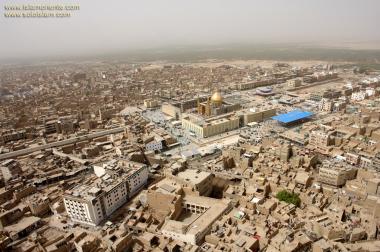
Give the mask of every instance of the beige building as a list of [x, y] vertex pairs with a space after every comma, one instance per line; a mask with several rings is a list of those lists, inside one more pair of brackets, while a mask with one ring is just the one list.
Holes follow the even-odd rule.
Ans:
[[9, 160], [6, 160], [1, 163], [0, 162], [0, 167], [4, 180], [7, 181], [17, 176], [22, 173], [22, 170], [19, 164], [16, 160], [12, 159], [7, 159]]
[[243, 119], [243, 125], [248, 125], [249, 123], [256, 122], [261, 122], [272, 117], [276, 115], [276, 109], [274, 108], [266, 108], [268, 109], [263, 109], [259, 111], [243, 111], [242, 110], [241, 115]]
[[319, 152], [324, 153], [322, 154], [328, 153], [329, 150], [334, 142], [334, 137], [335, 131], [330, 130], [326, 129], [322, 129], [324, 130], [316, 130], [311, 132], [309, 138], [309, 144]]
[[214, 175], [208, 172], [197, 170], [192, 169], [188, 169], [179, 173], [172, 179], [176, 179], [184, 188], [185, 192], [187, 191], [196, 192], [200, 196], [207, 196], [211, 194], [212, 190], [212, 181], [214, 177]]
[[181, 241], [195, 245], [200, 245], [206, 235], [210, 233], [213, 223], [217, 220], [230, 209], [231, 201], [226, 199], [216, 199], [204, 197], [186, 195], [183, 199], [182, 204], [182, 209], [179, 218], [166, 220], [161, 230], [163, 235], [167, 237], [171, 237], [172, 239]]
[[345, 184], [347, 180], [355, 179], [357, 170], [351, 167], [348, 167], [344, 164], [340, 165], [336, 163], [326, 163], [322, 166], [324, 167], [319, 168], [319, 174], [318, 181], [322, 183], [339, 187]]
[[26, 131], [24, 130], [17, 130], [19, 131], [11, 130], [5, 130], [0, 133], [0, 144], [4, 144], [11, 141], [16, 141], [21, 139], [25, 139], [26, 137]]
[[181, 118], [181, 116], [182, 112], [180, 108], [172, 104], [168, 103], [163, 103], [161, 106], [161, 110], [164, 114], [172, 117], [177, 120]]
[[346, 160], [346, 162], [351, 164], [354, 165], [358, 165], [360, 161], [360, 155], [352, 153], [347, 153], [345, 154]]
[[319, 110], [321, 111], [332, 112], [333, 110], [333, 105], [334, 105], [333, 101], [327, 98], [322, 98], [320, 102], [319, 103]]
[[301, 86], [302, 84], [302, 80], [298, 78], [296, 79], [292, 79], [287, 81], [287, 83], [288, 87], [292, 87], [292, 88]]
[[154, 108], [159, 106], [159, 104], [157, 100], [151, 99], [145, 99], [144, 102], [144, 106], [147, 108]]
[[197, 137], [204, 138], [216, 135], [233, 130], [239, 128], [239, 118], [233, 114], [229, 114], [223, 116], [206, 119], [201, 118], [194, 115], [187, 115], [182, 118], [182, 127], [194, 133]]
[[100, 109], [99, 110], [99, 119], [103, 121], [104, 120], [108, 120], [112, 118], [117, 112], [117, 109], [114, 107], [104, 107]]
[[380, 179], [378, 178], [371, 178], [373, 179], [369, 179], [367, 183], [366, 192], [371, 195], [375, 195], [380, 196]]

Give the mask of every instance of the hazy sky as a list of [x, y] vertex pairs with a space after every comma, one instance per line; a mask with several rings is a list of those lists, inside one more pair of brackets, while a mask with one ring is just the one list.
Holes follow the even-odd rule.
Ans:
[[[80, 1], [62, 0], [50, 1], [46, 0], [2, 0], [1, 4], [0, 31], [0, 58], [25, 57], [40, 55], [69, 55], [83, 53], [102, 53], [111, 51], [170, 46], [209, 44], [219, 44], [235, 42], [253, 43], [272, 42], [315, 42], [380, 41], [379, 23], [380, 0], [239, 0], [85, 0]], [[4, 18], [4, 7], [5, 3], [79, 3], [81, 10], [73, 13], [71, 18], [22, 18], [16, 19]]]

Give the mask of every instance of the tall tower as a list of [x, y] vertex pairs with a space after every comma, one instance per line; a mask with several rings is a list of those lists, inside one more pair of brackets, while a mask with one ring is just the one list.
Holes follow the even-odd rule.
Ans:
[[210, 98], [208, 98], [205, 110], [205, 114], [206, 116], [210, 116], [211, 114], [211, 105]]
[[198, 114], [202, 114], [203, 113], [201, 103], [200, 105], [199, 95], [197, 98], [197, 110]]

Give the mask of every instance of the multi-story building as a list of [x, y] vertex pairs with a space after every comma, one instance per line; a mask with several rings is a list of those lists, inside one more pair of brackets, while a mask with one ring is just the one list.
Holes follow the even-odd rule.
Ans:
[[159, 135], [154, 133], [150, 135], [149, 135], [143, 139], [145, 145], [145, 149], [149, 151], [159, 151], [163, 149], [163, 145], [164, 139]]
[[244, 90], [251, 89], [263, 86], [267, 86], [278, 83], [276, 78], [268, 77], [268, 78], [246, 82], [236, 84], [236, 89], [240, 90]]
[[144, 102], [144, 106], [147, 108], [154, 108], [159, 106], [159, 104], [157, 100], [153, 99], [145, 99]]
[[89, 225], [96, 226], [126, 202], [146, 185], [148, 177], [148, 169], [146, 165], [124, 160], [112, 160], [105, 163], [94, 165], [95, 174], [99, 177], [90, 184], [79, 185], [66, 192], [64, 198], [64, 202], [67, 213], [73, 221]]
[[312, 83], [316, 82], [329, 80], [334, 79], [338, 77], [338, 74], [335, 72], [329, 71], [331, 72], [321, 72], [315, 73], [311, 75], [308, 75], [303, 77], [303, 81], [307, 83]]
[[208, 119], [197, 118], [191, 115], [182, 118], [182, 127], [187, 130], [194, 133], [196, 135], [201, 138], [209, 137], [236, 129], [238, 129], [240, 125], [239, 117], [230, 114], [225, 116], [216, 117]]
[[299, 78], [295, 79], [292, 79], [287, 81], [287, 85], [290, 87], [298, 87], [302, 85], [302, 80]]
[[310, 100], [317, 102], [321, 101], [323, 97], [323, 94], [320, 92], [312, 92], [314, 93], [310, 93], [309, 97], [309, 101]]
[[362, 168], [369, 169], [367, 168], [372, 168], [373, 163], [372, 159], [365, 157], [361, 157], [360, 159], [359, 166]]
[[26, 131], [24, 130], [20, 130], [16, 131], [12, 130], [7, 130], [2, 132], [1, 131], [0, 140], [0, 144], [4, 144], [11, 141], [16, 141], [21, 139], [25, 139], [26, 137]]
[[333, 111], [336, 112], [345, 110], [347, 105], [347, 101], [343, 100], [339, 100], [335, 102], [334, 101], [333, 107]]
[[360, 92], [356, 92], [352, 93], [351, 98], [351, 100], [356, 101], [361, 101], [366, 99], [367, 97], [367, 93], [364, 91], [358, 91]]
[[360, 161], [360, 155], [353, 153], [347, 153], [345, 154], [346, 160], [346, 162], [351, 164], [354, 165], [358, 165]]
[[146, 143], [145, 146], [146, 150], [150, 151], [154, 151], [158, 150], [158, 151], [162, 150], [163, 146], [162, 143], [162, 141], [154, 139], [152, 140], [151, 141]]
[[316, 130], [311, 132], [310, 135], [309, 140], [309, 144], [319, 152], [324, 153], [322, 154], [327, 153], [334, 140], [334, 133], [336, 132], [328, 129], [325, 129], [321, 130]]
[[319, 104], [319, 110], [324, 111], [331, 112], [333, 109], [333, 105], [334, 103], [330, 99], [322, 98]]
[[70, 116], [65, 116], [67, 117], [62, 117], [58, 119], [57, 124], [57, 132], [60, 133], [69, 134], [74, 132], [74, 119]]
[[0, 167], [4, 180], [7, 181], [18, 175], [22, 173], [22, 170], [19, 164], [16, 160], [12, 159], [7, 159], [9, 160], [6, 160], [1, 163], [0, 162]]
[[276, 108], [270, 107], [259, 110], [253, 110], [255, 111], [250, 110], [240, 111], [238, 113], [244, 126], [252, 122], [261, 122], [272, 117], [276, 115]]
[[318, 102], [322, 100], [322, 98], [324, 98], [333, 99], [338, 98], [342, 96], [342, 92], [341, 90], [333, 89], [327, 89], [327, 90], [316, 92], [314, 92], [310, 93], [309, 97], [309, 101], [310, 100]]
[[148, 167], [144, 164], [131, 161], [123, 159], [114, 159], [107, 162], [98, 163], [93, 165], [95, 174], [99, 177], [102, 177], [106, 175], [115, 175], [126, 174], [126, 178], [128, 183], [129, 195], [132, 196], [134, 195], [141, 189], [145, 186], [148, 179], [149, 172]]
[[208, 172], [197, 170], [191, 169], [187, 169], [186, 171], [180, 172], [174, 177], [173, 177], [177, 182], [183, 186], [185, 191], [188, 191], [196, 194], [200, 196], [207, 196], [211, 194], [212, 190], [212, 181], [214, 177], [214, 175]]
[[114, 107], [104, 107], [100, 109], [99, 110], [99, 116], [100, 120], [107, 120], [111, 119], [113, 115], [117, 112], [117, 109]]
[[369, 157], [363, 156], [359, 154], [355, 153], [345, 153], [346, 162], [352, 165], [357, 165], [362, 168], [369, 169], [367, 168], [372, 168], [373, 163], [373, 159]]
[[46, 134], [50, 134], [55, 133], [57, 132], [58, 124], [57, 120], [48, 120], [50, 121], [45, 121], [44, 125], [45, 131]]
[[170, 219], [166, 220], [162, 228], [162, 234], [165, 236], [194, 245], [198, 244], [199, 245], [206, 235], [210, 233], [212, 226], [212, 224], [231, 208], [231, 202], [227, 199], [214, 199], [206, 197], [202, 197], [187, 195], [183, 198], [182, 204], [181, 215], [190, 215], [196, 217], [190, 219], [192, 220], [187, 222], [176, 219]]
[[355, 179], [357, 170], [355, 168], [348, 166], [347, 165], [343, 163], [331, 162], [325, 162], [321, 168], [319, 168], [319, 174], [318, 181], [322, 183], [330, 185], [340, 187], [338, 186], [343, 186], [346, 182], [348, 180]]
[[371, 97], [375, 95], [376, 95], [376, 89], [372, 87], [367, 87], [365, 91], [365, 92], [367, 96], [367, 97]]

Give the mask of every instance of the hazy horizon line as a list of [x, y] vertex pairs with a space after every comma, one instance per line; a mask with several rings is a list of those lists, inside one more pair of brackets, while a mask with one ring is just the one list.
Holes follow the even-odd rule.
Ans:
[[[132, 61], [139, 61], [139, 55], [143, 62], [151, 55], [153, 62], [158, 60], [154, 57], [158, 54], [162, 54], [162, 61], [171, 61], [174, 54], [187, 53], [195, 53], [206, 52], [219, 51], [223, 50], [227, 51], [240, 48], [244, 49], [261, 47], [270, 50], [288, 49], [291, 50], [297, 49], [324, 50], [339, 50], [357, 52], [380, 52], [380, 41], [375, 40], [373, 41], [368, 41], [324, 42], [309, 41], [307, 42], [275, 42], [271, 41], [265, 42], [264, 41], [256, 42], [200, 43], [178, 44], [137, 47], [131, 48], [103, 50], [89, 51], [80, 53], [64, 54], [60, 53], [47, 55], [37, 55], [24, 57], [20, 56], [0, 58], [0, 65], [27, 64], [35, 64], [49, 62], [85, 61], [106, 60], [111, 60], [114, 58], [121, 61], [120, 57], [132, 58]], [[198, 59], [210, 59], [207, 57], [202, 58], [201, 55], [192, 55]], [[240, 58], [241, 55], [237, 53], [236, 58]], [[233, 55], [229, 55], [227, 59], [231, 59]], [[164, 57], [169, 55], [168, 59]]]

